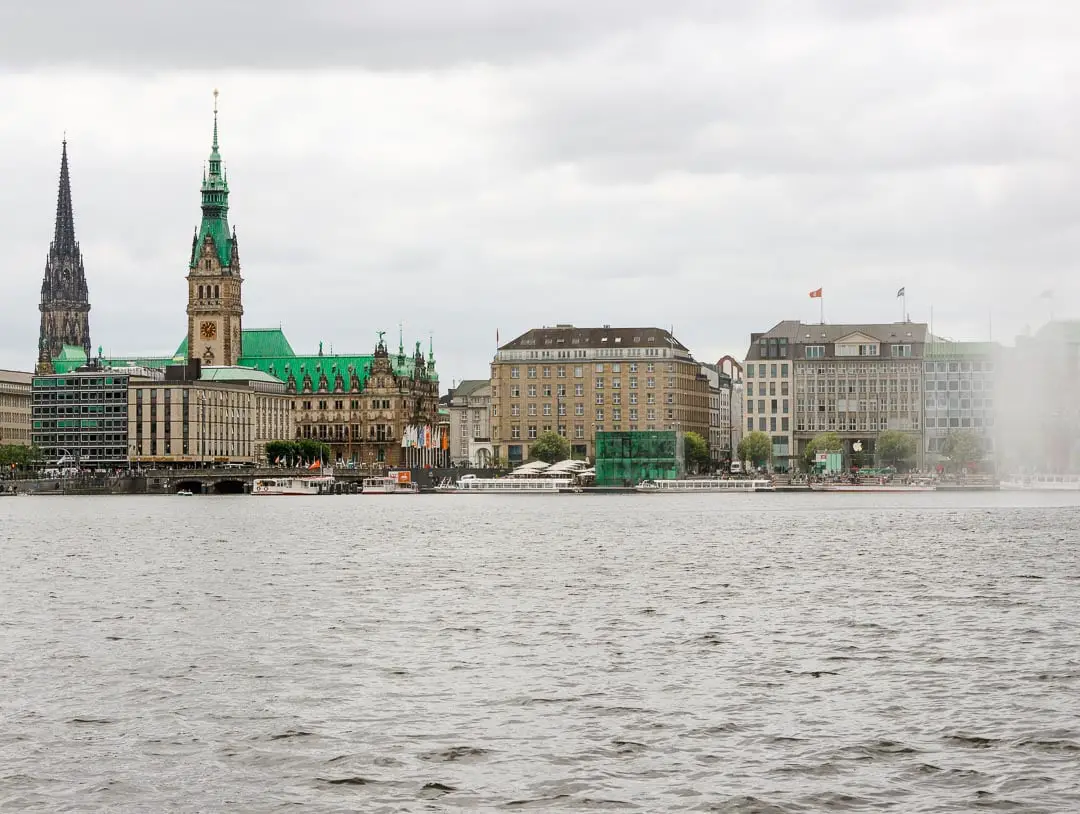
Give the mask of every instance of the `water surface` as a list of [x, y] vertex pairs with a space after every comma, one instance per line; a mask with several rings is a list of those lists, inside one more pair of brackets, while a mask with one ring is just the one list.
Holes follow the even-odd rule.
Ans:
[[660, 812], [973, 811], [1074, 812], [1080, 810], [1080, 495], [1003, 494], [470, 496], [272, 498], [230, 497], [7, 498], [0, 501], [0, 811], [627, 811]]

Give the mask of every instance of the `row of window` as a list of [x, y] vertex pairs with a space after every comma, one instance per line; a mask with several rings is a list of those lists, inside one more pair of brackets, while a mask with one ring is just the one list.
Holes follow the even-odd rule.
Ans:
[[[532, 379], [538, 378], [538, 369], [541, 374], [540, 378], [551, 378], [553, 367], [547, 365], [539, 367], [531, 364], [526, 369], [526, 377]], [[567, 367], [563, 365], [554, 366], [555, 378], [566, 378]], [[580, 378], [584, 377], [584, 365], [577, 365], [573, 367], [573, 378]], [[510, 378], [514, 379], [521, 378], [519, 366], [510, 366]], [[622, 373], [622, 363], [610, 363], [610, 373]], [[629, 373], [636, 373], [639, 369], [639, 363], [627, 363]], [[596, 363], [593, 370], [597, 373], [605, 373], [605, 363]], [[655, 369], [655, 364], [650, 362], [644, 364], [645, 372], [652, 373]], [[675, 363], [669, 361], [666, 365], [666, 372], [675, 373]]]
[[810, 393], [839, 393], [858, 394], [882, 392], [903, 393], [919, 391], [919, 381], [915, 379], [881, 379], [840, 380], [829, 379], [823, 380], [799, 381], [796, 388], [797, 394]]
[[869, 374], [875, 374], [879, 376], [900, 377], [921, 376], [923, 367], [918, 363], [894, 362], [831, 362], [819, 362], [811, 364], [796, 364], [794, 370], [796, 377], [800, 377], [838, 373], [843, 374], [856, 374], [862, 376]]
[[973, 427], [978, 428], [991, 427], [995, 424], [992, 416], [981, 417], [977, 416], [971, 417], [962, 416], [960, 417], [941, 417], [937, 418], [927, 417], [925, 422], [926, 428], [958, 428]]
[[891, 414], [887, 417], [883, 414], [870, 414], [868, 418], [866, 414], [848, 414], [847, 421], [838, 420], [836, 415], [822, 413], [796, 417], [796, 432], [822, 432], [826, 431], [849, 432], [870, 432], [874, 433], [890, 429], [909, 431], [918, 431], [920, 422], [918, 414], [906, 415]]

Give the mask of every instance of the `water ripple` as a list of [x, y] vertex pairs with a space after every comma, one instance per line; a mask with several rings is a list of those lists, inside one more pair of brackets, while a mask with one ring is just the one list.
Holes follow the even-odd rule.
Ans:
[[0, 811], [526, 811], [865, 812], [1078, 811], [1080, 632], [1075, 613], [1080, 595], [1080, 510], [1077, 496], [955, 495], [895, 496], [687, 496], [653, 501], [635, 496], [524, 501], [494, 497], [373, 501], [347, 496], [279, 502], [245, 498], [22, 498], [0, 502], [4, 587], [0, 594]]

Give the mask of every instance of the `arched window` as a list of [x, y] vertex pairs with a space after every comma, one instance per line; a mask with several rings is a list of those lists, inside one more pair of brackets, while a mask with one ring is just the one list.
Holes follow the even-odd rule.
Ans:
[[209, 270], [211, 267], [211, 262], [208, 258], [204, 261], [204, 265], [205, 269]]
[[220, 289], [219, 285], [215, 285], [214, 288], [214, 298], [219, 300], [220, 296]]
[[198, 285], [198, 299], [201, 299], [200, 300], [204, 298], [204, 288], [202, 285]]

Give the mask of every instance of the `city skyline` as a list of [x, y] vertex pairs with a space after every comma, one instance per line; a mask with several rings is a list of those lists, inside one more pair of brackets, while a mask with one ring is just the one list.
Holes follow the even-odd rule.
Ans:
[[[653, 325], [673, 330], [701, 361], [745, 354], [749, 335], [785, 318], [817, 322], [819, 305], [806, 292], [823, 287], [826, 322], [896, 321], [901, 315], [896, 291], [906, 288], [908, 316], [954, 338], [1011, 341], [1027, 326], [1076, 315], [1072, 227], [1080, 213], [1068, 126], [1073, 92], [1057, 79], [1080, 59], [1066, 50], [1077, 20], [1047, 4], [1025, 7], [1022, 33], [1008, 4], [982, 4], [982, 13], [916, 2], [889, 12], [804, 12], [780, 18], [748, 6], [722, 13], [686, 3], [670, 19], [630, 4], [616, 21], [591, 8], [573, 12], [573, 38], [558, 35], [570, 7], [550, 2], [515, 15], [496, 11], [456, 21], [435, 12], [423, 27], [429, 44], [455, 33], [446, 53], [417, 48], [418, 19], [348, 11], [320, 17], [279, 62], [241, 47], [229, 55], [165, 47], [121, 53], [90, 36], [43, 57], [3, 40], [0, 95], [8, 110], [0, 208], [10, 241], [0, 319], [0, 367], [30, 369], [35, 361], [40, 283], [53, 227], [60, 142], [67, 134], [76, 225], [93, 306], [92, 344], [111, 352], [171, 353], [183, 328], [186, 257], [198, 215], [197, 183], [205, 159], [212, 88], [221, 87], [222, 144], [232, 187], [232, 217], [244, 247], [246, 326], [284, 328], [299, 349], [367, 347], [376, 330], [433, 336], [444, 382], [484, 375], [499, 331], [503, 343], [539, 325]], [[353, 54], [329, 28], [380, 32]], [[41, 40], [39, 11], [19, 19], [26, 41]], [[223, 34], [258, 23], [221, 14]], [[1000, 61], [994, 37], [1011, 35], [1010, 59]], [[313, 50], [315, 34], [327, 35], [326, 56]], [[286, 11], [278, 11], [264, 24], [281, 27]], [[916, 40], [904, 23], [924, 23]], [[119, 20], [106, 4], [100, 22]]]

